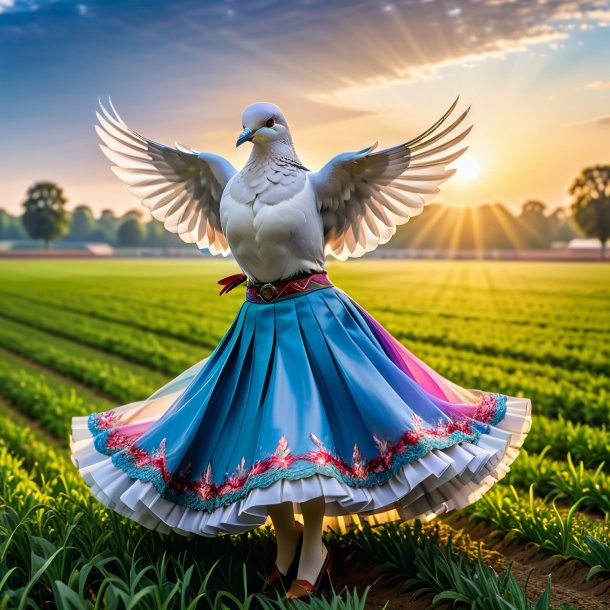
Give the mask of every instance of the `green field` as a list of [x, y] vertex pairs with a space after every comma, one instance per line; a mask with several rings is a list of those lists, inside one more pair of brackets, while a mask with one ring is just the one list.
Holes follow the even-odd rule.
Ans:
[[[395, 261], [368, 260], [329, 264], [329, 276], [414, 353], [439, 372], [464, 387], [532, 398], [533, 424], [524, 449], [508, 475], [471, 508], [425, 524], [395, 524], [328, 535], [337, 556], [336, 599], [320, 607], [352, 608], [365, 607], [428, 608], [440, 591], [453, 591], [462, 608], [480, 597], [478, 608], [610, 608], [610, 437], [610, 265], [579, 263]], [[94, 500], [70, 461], [67, 447], [71, 417], [145, 398], [166, 381], [209, 354], [226, 331], [243, 300], [243, 286], [220, 298], [216, 279], [239, 271], [234, 262], [206, 259], [183, 261], [0, 261], [0, 461], [2, 465], [0, 524], [0, 608], [214, 608], [251, 606], [273, 557], [273, 536], [269, 529], [213, 540], [160, 536], [116, 515]], [[543, 594], [551, 573], [550, 600]], [[525, 595], [524, 580], [533, 569]]]

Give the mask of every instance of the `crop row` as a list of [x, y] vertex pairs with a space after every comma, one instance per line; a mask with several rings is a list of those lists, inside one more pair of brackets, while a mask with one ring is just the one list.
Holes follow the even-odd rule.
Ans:
[[72, 417], [87, 415], [92, 412], [111, 409], [111, 404], [99, 397], [87, 392], [82, 387], [78, 393], [72, 383], [67, 383], [56, 377], [50, 378], [23, 362], [19, 363], [14, 357], [8, 357], [0, 352], [0, 394], [19, 409], [24, 414], [34, 419], [50, 432], [67, 443]]
[[0, 326], [0, 346], [69, 377], [87, 386], [103, 393], [121, 403], [127, 403], [146, 398], [164, 384], [167, 380], [167, 376], [109, 355], [99, 351], [38, 330], [5, 318]]
[[[416, 302], [398, 290], [395, 299], [375, 295], [370, 291], [356, 293], [362, 304], [371, 312], [382, 317], [402, 316], [409, 319], [421, 320], [425, 324], [432, 320], [443, 320], [457, 325], [466, 324], [474, 326], [493, 324], [510, 332], [516, 328], [523, 332], [538, 331], [553, 333], [578, 333], [590, 340], [600, 342], [610, 334], [607, 312], [598, 304], [598, 312], [592, 311], [590, 316], [582, 312], [575, 312], [572, 317], [569, 307], [573, 307], [573, 299], [557, 297], [544, 302], [544, 309], [540, 309], [541, 302], [538, 296], [528, 299], [522, 312], [512, 307], [499, 310], [495, 301], [475, 308], [470, 300], [457, 298], [451, 301], [451, 307], [447, 308], [446, 303], [439, 303], [437, 297], [426, 299], [418, 292]], [[354, 291], [347, 291], [354, 298]]]
[[477, 503], [469, 506], [465, 510], [470, 513], [472, 519], [482, 519], [491, 523], [499, 530], [507, 534], [508, 539], [517, 539], [538, 544], [542, 550], [568, 558], [577, 558], [584, 561], [598, 572], [603, 571], [610, 573], [610, 526], [608, 522], [592, 520], [579, 513], [578, 509], [585, 500], [584, 496], [567, 509], [557, 507], [555, 502], [547, 503], [535, 495], [534, 485], [530, 485], [529, 494], [524, 498], [521, 489], [519, 493], [513, 486], [494, 485]]
[[530, 484], [534, 484], [537, 492], [551, 498], [566, 498], [574, 502], [580, 502], [580, 507], [600, 511], [610, 522], [610, 477], [604, 469], [605, 463], [601, 462], [595, 471], [587, 470], [582, 461], [575, 464], [569, 452], [566, 461], [557, 461], [549, 459], [546, 454], [550, 446], [547, 446], [539, 455], [531, 455], [522, 449], [517, 460], [511, 465], [511, 469], [503, 483], [513, 484], [521, 488], [527, 488]]
[[337, 283], [368, 308], [391, 308], [397, 313], [419, 309], [422, 316], [435, 316], [453, 312], [496, 322], [500, 325], [517, 321], [559, 327], [608, 332], [610, 318], [608, 308], [609, 293], [602, 288], [607, 278], [607, 269], [565, 264], [558, 265], [523, 263], [440, 262], [404, 261], [363, 261], [332, 265], [331, 276]]
[[16, 293], [10, 294], [6, 292], [0, 293], [2, 301], [13, 300], [41, 305], [85, 315], [96, 319], [124, 325], [209, 348], [221, 339], [228, 328], [232, 317], [230, 311], [211, 309], [213, 308], [201, 309], [198, 313], [185, 311], [182, 307], [164, 307], [160, 304], [152, 308], [150, 301], [145, 302], [131, 298], [119, 298], [99, 295], [89, 292], [77, 295], [60, 293], [42, 297], [38, 293], [30, 294]]
[[610, 430], [604, 425], [595, 427], [566, 420], [562, 417], [550, 418], [534, 414], [533, 423], [525, 442], [525, 448], [532, 453], [540, 453], [548, 446], [547, 457], [562, 460], [566, 458], [566, 451], [570, 452], [574, 460], [581, 461], [589, 468], [593, 468], [604, 462], [610, 465]]
[[53, 498], [60, 493], [65, 493], [69, 495], [73, 492], [81, 493], [86, 487], [85, 483], [71, 461], [66, 448], [58, 448], [55, 441], [44, 432], [32, 429], [26, 420], [4, 405], [0, 402], [0, 442], [15, 456], [22, 462], [23, 467], [29, 471], [28, 479], [38, 485], [44, 482], [45, 487]]
[[382, 316], [403, 316], [410, 319], [422, 320], [425, 324], [432, 320], [441, 320], [459, 325], [464, 323], [473, 326], [494, 325], [508, 329], [524, 332], [540, 330], [548, 332], [569, 333], [578, 332], [594, 341], [599, 341], [609, 334], [609, 317], [605, 302], [591, 293], [587, 295], [568, 295], [561, 293], [546, 295], [534, 292], [528, 295], [516, 288], [501, 293], [483, 292], [478, 288], [477, 299], [461, 294], [466, 288], [458, 287], [452, 290], [427, 291], [425, 286], [407, 283], [393, 290], [390, 299], [386, 290], [376, 290], [372, 279], [368, 278], [364, 285], [348, 282], [341, 287], [368, 310]]
[[579, 331], [563, 332], [559, 329], [542, 330], [535, 328], [508, 327], [494, 322], [469, 324], [440, 318], [423, 320], [418, 316], [410, 317], [403, 315], [378, 315], [373, 310], [372, 314], [399, 340], [420, 342], [453, 348], [462, 351], [484, 355], [509, 357], [518, 361], [547, 363], [560, 368], [588, 371], [602, 375], [610, 375], [610, 349], [607, 340], [592, 340], [585, 334]]
[[[75, 308], [82, 299], [90, 306], [95, 307], [95, 301], [99, 303], [97, 313], [102, 316], [107, 309], [110, 315], [124, 310], [126, 315], [137, 322], [137, 317], [142, 311], [147, 318], [157, 312], [162, 316], [185, 315], [194, 319], [222, 319], [223, 313], [236, 309], [243, 291], [236, 290], [221, 297], [217, 294], [221, 286], [216, 284], [216, 278], [201, 276], [198, 270], [186, 279], [176, 273], [166, 277], [161, 273], [155, 273], [153, 278], [147, 277], [147, 271], [160, 269], [160, 261], [142, 266], [138, 265], [135, 272], [124, 277], [117, 262], [113, 261], [111, 270], [105, 265], [106, 272], [99, 277], [88, 278], [81, 274], [73, 275], [70, 269], [59, 277], [53, 277], [53, 269], [48, 269], [33, 282], [30, 277], [19, 276], [11, 277], [0, 286], [0, 300], [21, 296], [33, 300], [40, 300], [42, 295], [54, 303], [64, 303]], [[182, 266], [179, 262], [174, 268]], [[220, 271], [216, 276], [222, 276]]]
[[0, 316], [44, 330], [111, 353], [167, 374], [177, 374], [188, 368], [205, 356], [202, 349], [191, 346], [148, 332], [94, 319], [70, 312], [51, 311], [46, 307], [29, 303], [25, 306], [13, 301], [4, 304]]

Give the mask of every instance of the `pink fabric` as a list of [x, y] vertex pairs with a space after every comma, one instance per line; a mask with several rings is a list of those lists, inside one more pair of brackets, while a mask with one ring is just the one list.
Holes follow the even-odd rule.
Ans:
[[480, 401], [480, 393], [464, 389], [448, 380], [428, 366], [414, 355], [394, 337], [362, 307], [358, 305], [358, 307], [369, 323], [374, 334], [386, 352], [397, 366], [417, 382], [419, 386], [434, 397], [455, 405], [477, 405]]

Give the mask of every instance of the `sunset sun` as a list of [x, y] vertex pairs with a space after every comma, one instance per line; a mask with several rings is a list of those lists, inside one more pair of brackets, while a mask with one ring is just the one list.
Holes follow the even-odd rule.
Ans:
[[455, 167], [457, 171], [455, 175], [463, 180], [470, 181], [477, 179], [480, 175], [481, 171], [480, 165], [476, 158], [470, 155], [466, 155], [456, 160]]

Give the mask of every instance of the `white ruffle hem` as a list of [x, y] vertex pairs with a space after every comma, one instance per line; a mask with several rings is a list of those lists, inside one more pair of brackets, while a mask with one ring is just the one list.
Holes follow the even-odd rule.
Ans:
[[[325, 526], [343, 530], [348, 523], [365, 520], [372, 524], [416, 518], [429, 520], [449, 511], [466, 507], [477, 500], [509, 471], [509, 466], [517, 456], [531, 426], [531, 401], [526, 398], [508, 397], [505, 417], [486, 434], [482, 434], [477, 444], [464, 442], [443, 450], [434, 449], [422, 457], [402, 467], [388, 483], [364, 488], [354, 488], [335, 478], [318, 474], [297, 480], [280, 479], [265, 488], [255, 488], [243, 499], [210, 511], [197, 511], [162, 498], [152, 483], [132, 478], [113, 464], [111, 457], [95, 450], [87, 416], [73, 417], [70, 441], [73, 462], [96, 498], [107, 507], [152, 530], [213, 537], [229, 533], [241, 533], [268, 523], [268, 506], [286, 502], [294, 503], [295, 514], [300, 515], [299, 503], [324, 496], [326, 504]], [[142, 401], [119, 407], [116, 412], [137, 412], [147, 401]]]

